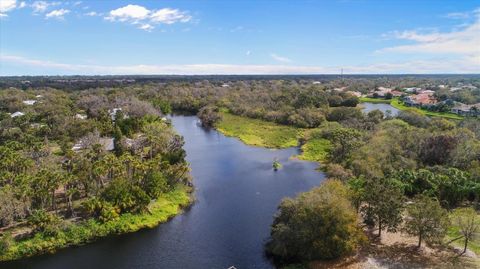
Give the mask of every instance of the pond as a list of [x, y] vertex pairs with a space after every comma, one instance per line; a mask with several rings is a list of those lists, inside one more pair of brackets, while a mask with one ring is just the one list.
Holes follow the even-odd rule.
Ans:
[[363, 102], [365, 103], [361, 103], [362, 109], [363, 112], [367, 113], [374, 110], [379, 110], [383, 112], [385, 115], [389, 110], [391, 112], [391, 116], [397, 116], [400, 110], [397, 109], [389, 104], [381, 103], [375, 103]]
[[[171, 269], [226, 268], [233, 266], [239, 269], [246, 268], [274, 268], [273, 264], [264, 256], [264, 244], [269, 235], [271, 224], [278, 205], [282, 198], [287, 196], [292, 197], [320, 184], [324, 177], [322, 173], [315, 170], [317, 163], [294, 160], [289, 157], [300, 153], [297, 148], [277, 150], [248, 146], [234, 138], [226, 137], [214, 130], [207, 130], [199, 126], [197, 116], [173, 116], [172, 120], [176, 130], [185, 137], [185, 148], [194, 180], [196, 201], [190, 209], [156, 228], [144, 230], [134, 233], [106, 238], [84, 246], [61, 250], [52, 255], [45, 255], [0, 265], [2, 269], [13, 268], [17, 269], [96, 268], [102, 269], [159, 268]], [[283, 167], [276, 172], [272, 168], [272, 162], [276, 157]]]

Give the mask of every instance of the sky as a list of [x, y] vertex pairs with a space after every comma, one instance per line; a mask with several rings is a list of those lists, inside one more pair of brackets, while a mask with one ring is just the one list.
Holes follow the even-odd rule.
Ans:
[[444, 73], [480, 73], [480, 0], [404, 0], [400, 1], [334, 0], [311, 1], [261, 0], [192, 0], [122, 1], [98, 0], [38, 1], [0, 0], [0, 76], [21, 75], [55, 75], [196, 74], [338, 74], [342, 68], [345, 74], [421, 74]]

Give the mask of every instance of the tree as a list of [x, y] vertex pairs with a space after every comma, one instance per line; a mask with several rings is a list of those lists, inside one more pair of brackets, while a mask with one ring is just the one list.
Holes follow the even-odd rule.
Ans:
[[330, 153], [330, 158], [337, 162], [347, 161], [350, 155], [354, 148], [359, 147], [361, 142], [360, 139], [362, 134], [357, 130], [349, 128], [337, 128], [332, 131], [328, 136], [334, 147]]
[[208, 127], [213, 127], [215, 123], [222, 119], [219, 113], [218, 114], [219, 110], [217, 107], [210, 106], [206, 106], [202, 108], [201, 108], [198, 113], [197, 115], [200, 119], [202, 123], [203, 126]]
[[357, 215], [348, 198], [348, 190], [344, 184], [337, 180], [328, 180], [320, 186], [293, 199], [284, 199], [280, 205], [271, 230], [271, 238], [267, 245], [267, 252], [285, 261], [290, 261], [324, 259], [332, 259], [353, 251], [363, 240], [364, 236], [357, 224]]
[[460, 232], [464, 239], [464, 248], [462, 254], [466, 252], [468, 244], [480, 230], [480, 219], [476, 212], [473, 208], [461, 208], [455, 210], [453, 216], [452, 220], [454, 225], [459, 228], [459, 232]]
[[437, 200], [424, 195], [419, 195], [415, 197], [413, 204], [412, 204], [407, 207], [407, 215], [404, 227], [405, 232], [411, 235], [418, 236], [418, 248], [420, 248], [423, 240], [430, 242], [439, 242], [444, 236], [448, 227], [448, 218], [446, 210], [442, 208]]
[[364, 189], [364, 199], [366, 203], [361, 209], [367, 221], [371, 221], [378, 226], [378, 236], [381, 237], [381, 231], [385, 228], [390, 232], [395, 232], [397, 228], [402, 222], [403, 200], [403, 193], [400, 187], [391, 180], [387, 178], [381, 179], [371, 179], [366, 181]]

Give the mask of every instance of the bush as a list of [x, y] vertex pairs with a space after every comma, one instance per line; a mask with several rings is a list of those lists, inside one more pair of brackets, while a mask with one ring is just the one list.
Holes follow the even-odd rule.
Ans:
[[11, 234], [10, 233], [6, 233], [2, 236], [0, 236], [0, 256], [5, 254], [13, 244], [14, 242], [14, 240]]
[[44, 234], [48, 236], [52, 236], [57, 234], [61, 230], [63, 222], [61, 218], [56, 215], [46, 211], [42, 210], [35, 210], [29, 218], [27, 223], [32, 227], [34, 231], [38, 232], [42, 232]]
[[279, 207], [279, 211], [272, 226], [271, 239], [267, 244], [267, 252], [285, 262], [307, 261], [321, 259], [333, 259], [352, 252], [365, 239], [361, 230], [357, 225], [357, 215], [348, 198], [348, 190], [343, 183], [337, 180], [328, 180], [319, 187], [302, 194], [295, 199], [284, 199]]

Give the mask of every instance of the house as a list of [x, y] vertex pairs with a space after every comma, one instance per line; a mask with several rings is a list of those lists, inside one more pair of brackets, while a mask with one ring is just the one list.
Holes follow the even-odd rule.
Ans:
[[393, 97], [399, 97], [403, 95], [403, 92], [395, 90], [393, 90], [389, 93], [391, 93]]
[[437, 102], [436, 98], [431, 94], [425, 93], [420, 93], [422, 94], [412, 95], [408, 96], [403, 99], [404, 103], [408, 106], [428, 106], [435, 105]]
[[222, 84], [222, 87], [225, 88], [230, 87], [228, 84]]
[[78, 114], [78, 112], [75, 116], [76, 119], [84, 120], [87, 119], [87, 115], [82, 114]]
[[415, 87], [411, 87], [409, 88], [404, 88], [403, 90], [408, 93], [415, 93], [422, 90], [420, 89], [422, 88]]
[[38, 101], [34, 100], [25, 100], [24, 99], [23, 104], [28, 105], [33, 105]]
[[34, 97], [38, 98], [36, 99], [43, 98], [43, 95], [37, 95]]
[[314, 85], [318, 85], [322, 83], [319, 81], [313, 81], [312, 84]]
[[13, 118], [23, 116], [25, 115], [25, 113], [18, 111], [10, 115], [12, 119]]
[[[105, 151], [113, 151], [115, 147], [114, 146], [114, 138], [108, 137], [102, 137], [98, 139], [98, 140], [95, 144], [100, 144]], [[79, 151], [88, 147], [88, 145], [82, 141], [78, 141], [71, 149], [74, 151]]]
[[451, 110], [451, 112], [459, 115], [466, 116], [479, 116], [480, 114], [480, 103], [475, 104], [473, 105], [469, 105], [458, 102], [456, 102], [454, 107]]
[[[114, 108], [112, 109], [111, 109], [108, 111], [110, 116], [113, 122], [114, 121], [115, 121], [117, 114], [120, 111], [122, 111], [122, 108]], [[129, 117], [125, 114], [124, 113], [124, 118], [128, 118]]]
[[362, 97], [362, 93], [358, 91], [347, 91], [347, 93], [357, 97]]

